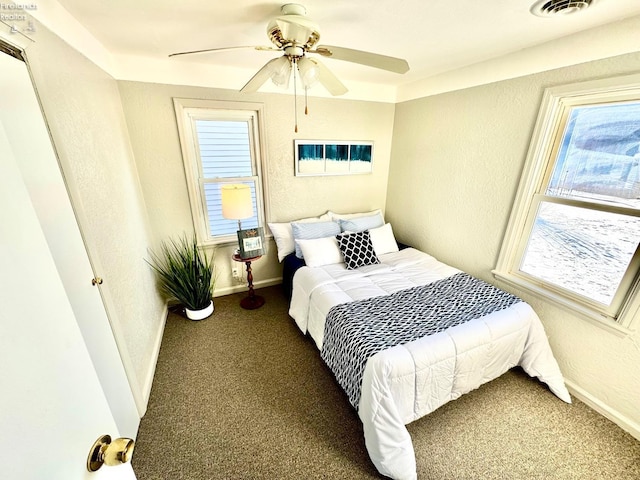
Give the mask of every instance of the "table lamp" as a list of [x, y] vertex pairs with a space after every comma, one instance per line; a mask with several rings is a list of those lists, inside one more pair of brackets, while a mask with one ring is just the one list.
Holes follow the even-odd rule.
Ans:
[[241, 184], [229, 184], [221, 187], [222, 216], [227, 219], [238, 220], [238, 230], [242, 230], [241, 225], [241, 219], [245, 219], [253, 217], [253, 203], [251, 195], [251, 189], [249, 185]]
[[[221, 187], [222, 216], [227, 219], [233, 219], [238, 221], [238, 232], [240, 242], [241, 220], [253, 217], [253, 203], [251, 195], [251, 189], [248, 185], [242, 184], [229, 184]], [[261, 307], [265, 302], [264, 298], [255, 294], [253, 286], [253, 278], [251, 264], [253, 258], [242, 258], [238, 248], [232, 257], [234, 261], [244, 262], [246, 264], [249, 295], [241, 300], [240, 304], [242, 308], [249, 309], [255, 309]], [[259, 238], [261, 245], [262, 240]]]

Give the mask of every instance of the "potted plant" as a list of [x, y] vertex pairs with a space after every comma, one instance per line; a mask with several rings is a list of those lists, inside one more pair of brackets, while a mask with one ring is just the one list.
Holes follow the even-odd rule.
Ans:
[[163, 242], [158, 253], [150, 251], [151, 260], [147, 261], [156, 273], [160, 290], [167, 300], [176, 300], [184, 306], [188, 318], [192, 320], [200, 320], [212, 315], [214, 307], [212, 298], [216, 280], [213, 261], [213, 256], [208, 256], [204, 250], [198, 248], [195, 235], [189, 237], [185, 235], [177, 240], [172, 239]]

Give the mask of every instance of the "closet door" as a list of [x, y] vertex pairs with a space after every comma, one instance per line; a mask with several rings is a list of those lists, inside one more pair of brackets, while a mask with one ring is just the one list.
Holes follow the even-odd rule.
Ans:
[[[21, 59], [0, 51], [0, 164], [0, 176], [3, 180], [0, 201], [0, 282], [0, 359], [4, 365], [0, 380], [5, 393], [0, 399], [3, 434], [0, 443], [0, 478], [85, 478], [76, 474], [54, 475], [54, 465], [62, 472], [86, 472], [86, 457], [93, 442], [101, 435], [136, 437], [140, 418], [100, 293], [100, 282], [93, 270], [26, 65]], [[20, 475], [3, 474], [3, 469], [19, 468]], [[130, 470], [130, 475], [121, 478], [135, 478], [130, 466], [115, 470]]]
[[117, 439], [119, 431], [97, 375], [46, 237], [8, 139], [6, 130], [0, 124], [0, 178], [4, 179], [0, 193], [0, 337], [0, 381], [3, 393], [0, 397], [0, 415], [2, 427], [0, 438], [0, 478], [65, 480], [72, 479], [136, 479], [130, 464], [102, 468], [93, 475], [87, 469], [87, 458], [94, 442], [105, 433]]

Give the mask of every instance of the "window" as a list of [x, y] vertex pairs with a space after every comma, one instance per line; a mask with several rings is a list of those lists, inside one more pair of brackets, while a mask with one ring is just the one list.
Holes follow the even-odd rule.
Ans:
[[261, 226], [264, 222], [264, 212], [262, 166], [262, 150], [260, 140], [262, 113], [262, 105], [233, 102], [220, 102], [182, 99], [174, 99], [184, 160], [194, 226], [200, 244], [210, 244], [237, 241], [238, 221], [222, 217], [221, 198], [221, 187], [226, 184], [247, 184], [251, 189], [254, 217], [241, 220], [243, 229]]
[[525, 168], [495, 274], [499, 278], [552, 300], [587, 317], [609, 325], [628, 326], [639, 305], [636, 292], [640, 268], [640, 76], [631, 76], [624, 79], [601, 81], [549, 89], [545, 93]]

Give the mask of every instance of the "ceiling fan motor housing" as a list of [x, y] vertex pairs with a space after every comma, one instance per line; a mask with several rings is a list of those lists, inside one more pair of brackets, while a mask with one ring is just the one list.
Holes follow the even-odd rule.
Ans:
[[296, 4], [286, 4], [281, 7], [282, 15], [271, 20], [267, 27], [267, 34], [273, 44], [280, 48], [292, 46], [302, 48], [302, 52], [295, 55], [300, 56], [307, 50], [312, 48], [316, 45], [320, 38], [319, 26], [306, 16], [306, 10], [302, 5]]

